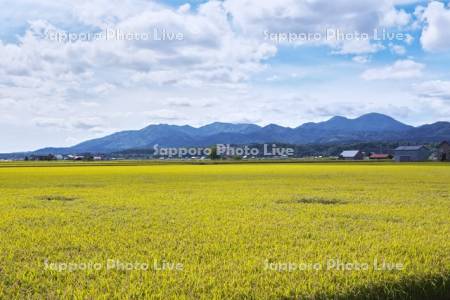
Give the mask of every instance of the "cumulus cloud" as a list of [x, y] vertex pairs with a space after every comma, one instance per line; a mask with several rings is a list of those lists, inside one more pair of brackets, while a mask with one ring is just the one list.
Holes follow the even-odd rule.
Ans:
[[380, 68], [368, 69], [362, 74], [362, 78], [366, 80], [370, 80], [403, 79], [408, 79], [420, 77], [422, 76], [422, 72], [425, 67], [425, 65], [416, 62], [412, 60], [398, 60], [392, 65]]
[[410, 14], [407, 13], [403, 10], [398, 10], [394, 8], [392, 8], [386, 12], [383, 16], [381, 20], [381, 24], [382, 26], [393, 27], [403, 27], [409, 24], [410, 23], [412, 18]]
[[[75, 2], [64, 0], [57, 5], [47, 0], [37, 3], [21, 0], [22, 5], [31, 8], [22, 17], [29, 21], [29, 27], [18, 44], [0, 43], [0, 53], [4, 59], [0, 61], [0, 76], [9, 80], [10, 85], [34, 93], [45, 92], [61, 99], [73, 98], [76, 93], [104, 94], [116, 87], [147, 85], [168, 85], [197, 86], [212, 84], [226, 84], [246, 81], [254, 74], [264, 69], [264, 61], [277, 53], [277, 46], [262, 39], [263, 30], [289, 32], [311, 32], [331, 27], [346, 31], [369, 31], [378, 26], [405, 26], [411, 16], [395, 7], [393, 2], [369, 0], [364, 2], [346, 0], [332, 1], [296, 1], [292, 0], [266, 1], [244, 0], [209, 1], [194, 9], [188, 4], [175, 8], [152, 2], [141, 0], [113, 1], [101, 0]], [[113, 30], [140, 33], [152, 33], [157, 29], [173, 33], [182, 33], [184, 38], [180, 41], [135, 40], [131, 41], [115, 40], [76, 41], [72, 43], [60, 43], [45, 39], [45, 33], [50, 31], [62, 34], [73, 28], [92, 31]], [[350, 41], [328, 41], [335, 53], [363, 55], [377, 52], [384, 49], [383, 45], [364, 40], [355, 39]], [[32, 14], [43, 10], [58, 11], [64, 19], [53, 14]], [[47, 97], [41, 94], [33, 96]]]
[[368, 40], [364, 39], [353, 39], [355, 40], [350, 40], [338, 43], [339, 45], [339, 50], [334, 53], [343, 54], [352, 54], [356, 55], [369, 54], [375, 53], [385, 48], [382, 44], [378, 43], [373, 43]]
[[[291, 0], [268, 1], [248, 0], [227, 0], [224, 5], [232, 15], [234, 21], [239, 27], [247, 32], [261, 32], [262, 28], [274, 31], [289, 29], [293, 30], [297, 29], [306, 29], [316, 30], [317, 28], [332, 27], [343, 29], [358, 30], [363, 31], [372, 29], [379, 25], [388, 26], [406, 25], [411, 16], [402, 10], [398, 10], [391, 1], [381, 1], [371, 0], [363, 1], [337, 0], [332, 2], [324, 0], [313, 1], [299, 0], [301, 1]], [[245, 9], [251, 7], [254, 9]]]
[[[414, 17], [399, 6], [419, 2], [412, 0], [338, 0], [334, 1], [318, 0], [244, 0], [204, 1], [197, 5], [165, 6], [164, 1], [128, 0], [53, 1], [49, 0], [3, 0], [0, 12], [0, 109], [9, 113], [1, 118], [20, 127], [24, 123], [40, 131], [63, 130], [78, 140], [100, 130], [137, 128], [153, 120], [193, 123], [221, 120], [232, 121], [251, 118], [255, 121], [269, 119], [276, 122], [290, 117], [298, 125], [298, 113], [303, 107], [292, 104], [282, 109], [276, 100], [287, 98], [281, 90], [268, 98], [257, 92], [263, 87], [295, 83], [295, 94], [301, 94], [309, 78], [334, 81], [343, 64], [315, 66], [304, 71], [302, 66], [295, 61], [290, 69], [272, 73], [278, 59], [271, 60], [287, 46], [295, 50], [303, 44], [279, 45], [264, 39], [264, 31], [277, 32], [320, 32], [328, 28], [338, 29], [344, 32], [371, 32], [378, 27], [387, 27], [393, 31], [408, 29], [417, 17], [428, 26], [423, 36], [425, 43], [434, 49], [442, 47], [427, 36], [439, 30], [433, 28], [445, 25], [447, 6], [437, 3], [431, 3]], [[407, 43], [390, 47], [385, 43], [359, 39], [320, 41], [306, 46], [321, 46], [325, 51], [362, 64], [368, 64], [380, 57], [375, 53], [388, 49], [401, 55], [412, 40], [412, 35]], [[182, 33], [182, 40], [147, 40], [95, 39], [61, 42], [47, 39], [47, 33], [97, 33], [109, 30], [153, 34], [156, 28], [159, 33]], [[404, 60], [383, 68], [367, 70], [362, 76], [366, 79], [414, 78], [421, 75], [424, 66], [411, 60]], [[315, 93], [329, 93], [326, 98], [333, 98], [338, 88], [332, 91], [318, 88]], [[282, 113], [270, 115], [265, 112], [278, 108]], [[358, 76], [359, 72], [351, 74], [350, 67], [345, 76]], [[439, 31], [439, 35], [445, 34], [445, 28]]]
[[[98, 30], [119, 30], [125, 33], [148, 33], [152, 36], [146, 40], [103, 40], [75, 41], [71, 43], [61, 43], [47, 40], [44, 36], [46, 32], [56, 32], [62, 35], [64, 31], [47, 21], [39, 20], [31, 22], [28, 30], [21, 40], [19, 45], [11, 44], [0, 44], [0, 53], [7, 59], [2, 60], [1, 65], [4, 76], [28, 77], [38, 80], [29, 84], [40, 85], [39, 80], [52, 78], [52, 82], [64, 80], [71, 85], [72, 91], [79, 87], [86, 90], [86, 82], [107, 91], [114, 83], [126, 82], [132, 72], [135, 83], [150, 84], [171, 84], [197, 82], [205, 84], [215, 81], [226, 82], [236, 82], [244, 80], [254, 72], [260, 70], [262, 61], [276, 54], [275, 46], [244, 38], [236, 34], [227, 20], [227, 13], [219, 2], [210, 2], [203, 5], [195, 12], [190, 12], [185, 5], [180, 11], [163, 6], [152, 4], [141, 11], [131, 12], [125, 8], [134, 6], [125, 6], [123, 10], [112, 10], [110, 3], [101, 10], [91, 10], [91, 6], [99, 2], [91, 1], [75, 11], [80, 12], [79, 18], [88, 25], [99, 26]], [[167, 33], [182, 33], [182, 40], [174, 41], [155, 40], [157, 33], [161, 36]], [[98, 75], [102, 75], [101, 80], [95, 80]], [[100, 28], [113, 21], [106, 28]]]
[[370, 62], [370, 57], [366, 56], [354, 56], [352, 59], [353, 61], [361, 64], [365, 64], [369, 62]]
[[373, 0], [359, 1], [342, 0], [332, 1], [320, 0], [316, 1], [296, 0], [263, 1], [255, 0], [228, 0], [224, 2], [225, 7], [230, 13], [233, 23], [240, 31], [249, 36], [261, 35], [262, 32], [279, 33], [298, 33], [307, 34], [322, 33], [323, 40], [304, 41], [296, 42], [300, 44], [308, 43], [313, 44], [326, 45], [333, 48], [335, 53], [346, 54], [352, 54], [373, 53], [383, 49], [381, 45], [377, 43], [372, 44], [371, 39], [361, 39], [355, 38], [350, 40], [340, 39], [338, 34], [335, 38], [325, 38], [327, 30], [336, 31], [342, 33], [365, 33], [371, 35], [375, 28], [403, 28], [411, 22], [412, 17], [409, 13], [395, 7], [395, 1], [377, 1]]
[[445, 100], [450, 100], [450, 81], [435, 80], [433, 81], [427, 81], [415, 86], [415, 89], [419, 96], [426, 98], [435, 98]]
[[441, 2], [433, 1], [426, 7], [428, 8], [422, 10], [418, 13], [421, 19], [425, 24], [420, 40], [423, 48], [428, 51], [433, 52], [444, 51], [450, 49], [450, 8]]
[[389, 44], [389, 47], [392, 53], [399, 55], [405, 55], [406, 53], [406, 49], [403, 45], [391, 44], [393, 43]]
[[74, 129], [89, 130], [93, 130], [99, 128], [103, 125], [104, 121], [97, 117], [84, 117], [80, 116], [80, 117], [59, 118], [53, 117], [55, 118], [47, 117], [39, 117], [32, 119], [36, 126], [41, 127], [47, 127], [63, 129]]

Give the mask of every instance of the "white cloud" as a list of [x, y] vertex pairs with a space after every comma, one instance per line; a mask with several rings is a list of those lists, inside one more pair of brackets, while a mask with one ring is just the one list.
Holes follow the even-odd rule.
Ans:
[[[46, 20], [30, 20], [28, 29], [17, 44], [0, 42], [0, 85], [4, 85], [3, 92], [10, 98], [17, 99], [28, 106], [36, 108], [35, 113], [42, 115], [58, 108], [68, 110], [63, 107], [77, 102], [98, 102], [123, 89], [135, 89], [177, 85], [184, 86], [201, 86], [238, 84], [246, 80], [254, 73], [264, 68], [263, 61], [276, 53], [276, 46], [244, 37], [234, 32], [223, 5], [218, 2], [210, 2], [200, 6], [197, 11], [193, 11], [186, 5], [176, 9], [144, 1], [136, 1], [135, 5], [131, 5], [131, 1], [117, 2], [96, 0], [87, 2], [68, 2], [65, 14], [70, 15], [86, 26], [99, 26], [98, 31], [108, 23], [109, 29], [119, 29], [126, 32], [153, 33], [154, 28], [168, 32], [182, 32], [185, 38], [181, 41], [145, 41], [101, 40], [79, 41], [71, 43], [62, 43], [45, 39], [45, 32], [49, 31], [63, 33], [62, 29]], [[37, 7], [41, 8], [45, 6], [44, 2]]]
[[[280, 29], [316, 29], [319, 27], [334, 27], [342, 29], [355, 29], [363, 31], [374, 27], [381, 24], [385, 26], [389, 26], [406, 25], [410, 17], [405, 11], [395, 9], [394, 4], [390, 1], [380, 1], [372, 0], [360, 1], [338, 0], [332, 2], [324, 0], [311, 1], [303, 0], [281, 0], [277, 1], [261, 0], [227, 0], [224, 5], [232, 15], [234, 21], [239, 27], [247, 32], [262, 32], [262, 28], [277, 32]], [[245, 9], [251, 7], [253, 9]]]
[[432, 52], [445, 51], [450, 49], [450, 8], [446, 7], [444, 3], [435, 1], [429, 3], [428, 7], [419, 13], [421, 19], [425, 24], [420, 40], [423, 48], [428, 51]]
[[84, 117], [80, 116], [81, 117], [58, 118], [54, 117], [55, 118], [47, 117], [38, 117], [33, 119], [34, 124], [39, 127], [47, 127], [63, 129], [74, 129], [89, 130], [93, 130], [101, 127], [104, 121], [97, 117]]
[[405, 55], [406, 53], [406, 48], [404, 46], [393, 44], [389, 44], [389, 47], [392, 53], [393, 52], [394, 54], [401, 55]]
[[[11, 28], [18, 29], [11, 34], [19, 36], [0, 40], [0, 110], [3, 114], [0, 121], [16, 128], [25, 128], [34, 145], [45, 142], [44, 147], [52, 140], [59, 144], [68, 136], [78, 141], [91, 137], [93, 133], [142, 127], [156, 120], [194, 124], [220, 120], [225, 121], [243, 120], [299, 123], [299, 113], [303, 107], [284, 93], [284, 88], [293, 88], [290, 93], [301, 96], [310, 84], [327, 81], [325, 85], [315, 86], [311, 94], [321, 100], [321, 105], [325, 107], [334, 100], [334, 106], [340, 105], [335, 96], [343, 87], [332, 85], [338, 80], [352, 83], [362, 67], [353, 63], [337, 62], [336, 56], [330, 57], [331, 65], [318, 63], [308, 69], [287, 57], [288, 66], [269, 60], [277, 54], [280, 46], [264, 41], [264, 30], [275, 32], [315, 32], [330, 28], [339, 29], [346, 32], [371, 32], [375, 27], [386, 26], [395, 31], [408, 27], [412, 20], [409, 14], [395, 6], [418, 2], [407, 0], [333, 0], [235, 0], [211, 1], [198, 5], [185, 4], [178, 7], [163, 5], [163, 1], [127, 0], [54, 1], [50, 0], [4, 0], [0, 6], [0, 39]], [[84, 32], [98, 31], [106, 28], [137, 32], [152, 32], [156, 28], [170, 32], [183, 32], [183, 41], [128, 41], [118, 40], [63, 43], [48, 41], [43, 36], [46, 30]], [[386, 48], [380, 43], [357, 39], [349, 41], [321, 41], [316, 45], [328, 47], [329, 53], [351, 56], [356, 63], [367, 63], [378, 58], [373, 54]], [[385, 68], [367, 70], [364, 79], [413, 78], [419, 76], [424, 66], [407, 59]], [[301, 118], [308, 121], [318, 116], [303, 114]], [[360, 93], [354, 103], [359, 103], [364, 93]], [[426, 20], [432, 24], [435, 18], [430, 15]], [[267, 85], [268, 89], [264, 94], [258, 91]], [[41, 140], [41, 132], [48, 133], [47, 138]], [[340, 99], [346, 100], [353, 95], [342, 95]], [[279, 90], [271, 90], [277, 85], [285, 85]], [[370, 84], [359, 79], [358, 83]], [[297, 43], [288, 47], [300, 47]], [[173, 100], [182, 97], [188, 100]]]
[[[93, 76], [101, 74], [103, 78], [98, 83], [90, 82], [96, 85], [111, 81], [123, 81], [129, 77], [129, 72], [133, 72], [136, 78], [146, 79], [146, 84], [155, 83], [201, 82], [205, 84], [212, 81], [235, 82], [245, 80], [251, 74], [261, 69], [263, 60], [272, 56], [277, 52], [275, 46], [239, 36], [232, 29], [225, 10], [219, 2], [212, 2], [202, 5], [197, 12], [190, 13], [184, 8], [181, 12], [151, 3], [147, 9], [133, 13], [125, 8], [119, 12], [113, 11], [110, 5], [106, 5], [102, 10], [98, 10], [99, 1], [83, 2], [82, 8], [78, 8], [79, 18], [90, 25], [101, 26], [109, 18], [117, 21], [109, 24], [109, 29], [116, 29], [126, 32], [149, 33], [153, 36], [147, 41], [100, 40], [87, 42], [61, 43], [48, 41], [43, 38], [43, 33], [49, 30], [63, 32], [47, 21], [34, 21], [19, 45], [7, 44], [0, 44], [0, 52], [5, 59], [1, 62], [5, 77], [15, 75], [39, 80], [45, 77], [57, 77], [66, 76], [76, 84], [80, 74]], [[154, 41], [154, 30], [158, 30], [159, 35], [163, 35], [163, 31], [171, 33], [183, 33], [183, 41]], [[153, 80], [163, 73], [164, 80]]]
[[403, 10], [398, 10], [393, 7], [391, 9], [386, 12], [383, 16], [381, 20], [381, 24], [382, 26], [391, 27], [404, 27], [408, 25], [411, 21], [411, 15], [407, 13]]
[[370, 57], [366, 56], [354, 56], [352, 59], [353, 61], [358, 63], [363, 64], [370, 62]]
[[354, 54], [358, 55], [365, 54], [372, 54], [384, 49], [383, 45], [379, 43], [372, 43], [368, 40], [364, 39], [355, 39], [346, 41], [337, 44], [340, 49], [334, 53], [343, 54]]
[[186, 13], [190, 11], [191, 7], [191, 5], [189, 3], [185, 3], [187, 4], [182, 5], [178, 8], [178, 12], [181, 13]]
[[411, 60], [397, 60], [393, 65], [380, 68], [368, 69], [362, 74], [362, 78], [366, 80], [375, 80], [398, 79], [408, 79], [420, 77], [422, 76], [422, 72], [425, 67], [425, 65], [416, 62]]
[[[274, 56], [277, 50], [275, 45], [262, 41], [262, 33], [264, 29], [283, 31], [307, 32], [332, 27], [347, 31], [370, 31], [378, 25], [394, 26], [405, 25], [410, 15], [395, 8], [391, 1], [368, 0], [363, 3], [357, 1], [341, 0], [330, 3], [324, 0], [314, 2], [287, 0], [274, 1], [238, 0], [211, 1], [201, 5], [194, 11], [189, 4], [174, 8], [142, 0], [112, 1], [103, 0], [85, 1], [62, 1], [59, 7], [46, 0], [36, 4], [24, 0], [20, 2], [29, 8], [29, 13], [21, 16], [32, 23], [20, 44], [0, 44], [0, 53], [5, 59], [0, 62], [3, 75], [22, 87], [27, 84], [30, 89], [50, 80], [59, 88], [59, 97], [64, 98], [80, 90], [96, 92], [102, 87], [132, 84], [149, 85], [191, 85], [196, 86], [221, 83], [238, 83], [246, 80], [264, 68], [263, 61]], [[72, 28], [66, 23], [70, 21], [75, 28], [120, 29], [130, 32], [151, 32], [156, 28], [163, 28], [170, 32], [183, 32], [184, 40], [180, 42], [133, 41], [98, 41], [63, 44], [44, 40], [41, 35], [47, 30], [60, 31]], [[378, 52], [385, 47], [366, 40], [357, 40], [327, 43], [336, 53], [361, 55]], [[38, 14], [42, 10], [60, 11], [67, 21], [53, 23], [56, 14]], [[49, 20], [38, 20], [41, 16]], [[127, 82], [131, 76], [133, 83]], [[243, 7], [253, 7], [249, 10]]]
[[413, 43], [414, 39], [414, 37], [410, 34], [406, 34], [406, 37], [405, 42], [407, 45], [411, 45]]
[[399, 5], [405, 5], [419, 3], [425, 2], [428, 0], [391, 0], [392, 4]]
[[[275, 33], [297, 33], [306, 34], [321, 33], [323, 37], [328, 29], [346, 33], [353, 33], [357, 32], [372, 35], [374, 29], [380, 27], [392, 27], [399, 28], [408, 25], [412, 18], [410, 14], [395, 7], [395, 2], [387, 0], [383, 1], [370, 0], [362, 1], [339, 0], [333, 1], [319, 0], [315, 1], [299, 0], [280, 0], [276, 1], [262, 0], [226, 0], [224, 5], [232, 17], [233, 22], [238, 29], [248, 36], [259, 36], [264, 32]], [[353, 38], [349, 41], [335, 40], [309, 41], [313, 44], [327, 45], [333, 48], [335, 53], [346, 54], [353, 54], [372, 53], [382, 50], [382, 46], [369, 40]], [[301, 40], [300, 44], [306, 42]]]
[[415, 90], [416, 90], [419, 96], [426, 98], [435, 98], [445, 100], [450, 100], [450, 81], [435, 80], [433, 81], [427, 81], [415, 86]]

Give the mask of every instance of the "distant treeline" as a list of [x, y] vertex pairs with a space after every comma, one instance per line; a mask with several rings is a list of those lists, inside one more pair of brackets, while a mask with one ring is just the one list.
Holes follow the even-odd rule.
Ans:
[[[280, 148], [290, 148], [294, 149], [294, 157], [315, 157], [319, 156], [328, 157], [339, 156], [340, 153], [345, 150], [359, 150], [366, 153], [368, 156], [370, 153], [385, 154], [394, 154], [394, 149], [402, 145], [411, 145], [407, 143], [393, 142], [368, 142], [366, 143], [331, 144], [299, 145], [283, 144], [277, 143], [269, 144], [269, 150], [272, 144]], [[125, 158], [153, 158], [154, 149], [131, 149], [110, 154], [111, 156]], [[256, 148], [260, 150], [259, 152], [263, 154], [264, 144], [251, 144], [246, 146], [252, 148]], [[437, 144], [430, 144], [429, 147], [432, 150], [436, 148]], [[243, 145], [230, 145], [233, 147], [242, 147]]]
[[[290, 145], [292, 144], [270, 143], [265, 145], [270, 149], [274, 145], [279, 148], [290, 148], [294, 149], [294, 155], [291, 157], [335, 157], [345, 150], [359, 150], [366, 153], [367, 156], [372, 153], [383, 154], [394, 154], [394, 149], [402, 145], [413, 145], [412, 143], [398, 142], [368, 142], [364, 143], [358, 142], [353, 143], [333, 144]], [[86, 158], [90, 158], [94, 156], [100, 156], [104, 159], [111, 159], [115, 158], [120, 159], [149, 159], [158, 158], [161, 156], [155, 155], [155, 148], [143, 148], [141, 149], [131, 149], [118, 152], [108, 153], [97, 153], [93, 154], [89, 153], [73, 153], [73, 155], [82, 155]], [[22, 160], [26, 158], [31, 159], [33, 153], [24, 153], [0, 154], [0, 159], [6, 160], [4, 159]], [[264, 152], [264, 144], [250, 144], [248, 145], [229, 145], [232, 147], [242, 147], [246, 146], [250, 148], [255, 148], [262, 154], [256, 157], [262, 157]], [[429, 150], [435, 150], [438, 144], [428, 144]], [[58, 153], [53, 153], [51, 154], [55, 155]], [[213, 149], [215, 146], [211, 146]]]

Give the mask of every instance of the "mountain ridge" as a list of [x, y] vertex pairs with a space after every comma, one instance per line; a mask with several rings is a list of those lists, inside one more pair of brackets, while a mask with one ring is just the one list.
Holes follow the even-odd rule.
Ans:
[[450, 122], [438, 122], [415, 127], [400, 122], [389, 116], [377, 113], [370, 113], [351, 119], [341, 116], [336, 116], [326, 121], [315, 123], [311, 122], [303, 124], [295, 128], [285, 127], [275, 124], [270, 124], [263, 127], [255, 124], [243, 123], [234, 124], [230, 123], [216, 122], [199, 127], [171, 125], [167, 124], [150, 125], [139, 130], [130, 130], [118, 132], [100, 138], [89, 140], [68, 148], [44, 148], [33, 152], [37, 154], [66, 154], [91, 152], [92, 153], [109, 153], [131, 149], [150, 148], [156, 145], [164, 147], [188, 147], [201, 146], [205, 147], [217, 144], [281, 143], [302, 145], [309, 144], [344, 143], [350, 142], [373, 141], [435, 142], [446, 139], [450, 139]]

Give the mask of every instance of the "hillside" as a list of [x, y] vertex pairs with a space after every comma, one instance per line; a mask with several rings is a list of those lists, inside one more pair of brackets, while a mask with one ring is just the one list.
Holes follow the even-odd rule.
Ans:
[[129, 149], [150, 148], [156, 145], [167, 147], [208, 146], [218, 144], [282, 143], [300, 145], [315, 144], [373, 142], [377, 141], [419, 143], [438, 142], [450, 138], [450, 122], [438, 122], [433, 124], [416, 127], [404, 124], [388, 116], [376, 113], [370, 113], [351, 120], [340, 116], [334, 117], [327, 121], [318, 123], [306, 123], [295, 128], [284, 127], [276, 124], [271, 124], [264, 127], [253, 124], [214, 123], [198, 128], [190, 126], [180, 126], [163, 124], [157, 125], [151, 125], [140, 130], [118, 132], [101, 138], [90, 140], [68, 148], [49, 148], [41, 149], [34, 152], [39, 154], [50, 153], [58, 153], [62, 154], [91, 152], [96, 153], [110, 153]]

